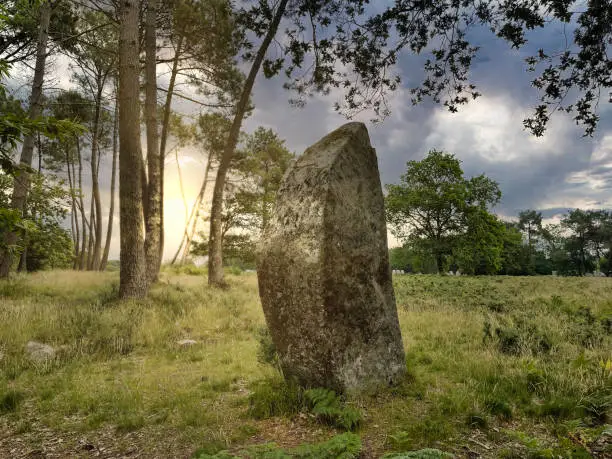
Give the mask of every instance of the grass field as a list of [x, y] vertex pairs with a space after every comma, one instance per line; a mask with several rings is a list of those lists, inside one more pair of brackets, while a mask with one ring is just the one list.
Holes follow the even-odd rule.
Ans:
[[[397, 276], [394, 282], [409, 371], [405, 384], [391, 390], [345, 399], [330, 399], [335, 413], [323, 413], [302, 390], [284, 383], [270, 352], [254, 274], [230, 275], [230, 290], [209, 289], [196, 269], [192, 274], [165, 271], [162, 282], [153, 289], [149, 299], [136, 302], [116, 302], [117, 273], [48, 272], [0, 283], [0, 457], [144, 457], [149, 458], [194, 457], [383, 457], [445, 457], [441, 451], [460, 457], [552, 458], [612, 457], [612, 279], [602, 278]], [[30, 359], [24, 348], [32, 340], [54, 346], [55, 359], [37, 362]], [[197, 341], [188, 347], [176, 343], [184, 338]]]

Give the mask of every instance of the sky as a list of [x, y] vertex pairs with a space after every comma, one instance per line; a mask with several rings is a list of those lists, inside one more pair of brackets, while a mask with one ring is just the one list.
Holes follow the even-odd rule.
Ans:
[[[524, 209], [537, 209], [552, 222], [569, 208], [612, 208], [612, 105], [604, 95], [599, 111], [601, 119], [594, 137], [582, 137], [583, 132], [567, 114], [555, 114], [544, 137], [536, 138], [523, 129], [522, 121], [538, 102], [538, 93], [530, 84], [533, 74], [526, 73], [524, 58], [541, 47], [553, 50], [563, 45], [565, 37], [562, 25], [554, 26], [528, 35], [528, 45], [519, 53], [485, 30], [478, 30], [469, 37], [482, 48], [472, 68], [471, 79], [483, 95], [454, 114], [428, 100], [416, 107], [411, 104], [408, 89], [422, 80], [422, 57], [403, 54], [395, 70], [402, 76], [402, 87], [390, 96], [391, 115], [380, 124], [367, 124], [373, 146], [377, 151], [382, 184], [397, 183], [408, 161], [422, 159], [430, 149], [440, 149], [453, 154], [462, 161], [462, 167], [467, 177], [484, 174], [499, 183], [503, 197], [493, 211], [502, 218], [511, 219]], [[259, 126], [273, 129], [285, 140], [288, 148], [298, 154], [348, 120], [332, 110], [339, 94], [311, 99], [304, 108], [291, 107], [288, 102], [292, 95], [282, 88], [282, 79], [267, 80], [260, 74], [253, 91], [255, 110], [242, 126], [245, 131], [252, 132]], [[186, 212], [177, 178], [177, 160], [180, 165], [184, 181], [184, 193], [189, 207], [195, 199], [203, 176], [205, 156], [193, 148], [189, 147], [169, 155], [166, 161], [166, 242], [164, 259], [171, 258], [181, 238]], [[56, 72], [60, 77], [54, 84], [61, 87], [70, 87], [66, 62], [55, 60]], [[173, 107], [183, 113], [198, 114], [199, 106], [179, 100]], [[107, 158], [102, 165], [102, 187], [107, 190], [110, 180], [110, 165]], [[115, 219], [115, 239], [112, 245], [111, 258], [118, 258], [118, 223]], [[165, 87], [167, 80], [165, 69], [159, 68], [160, 86]], [[103, 195], [105, 214], [108, 209], [108, 192]], [[390, 246], [399, 243], [390, 236]], [[367, 121], [371, 116], [366, 113], [361, 118]]]
[[[515, 218], [519, 211], [530, 208], [540, 210], [549, 221], [556, 221], [569, 208], [612, 208], [612, 106], [606, 94], [600, 105], [600, 123], [594, 137], [583, 137], [583, 131], [566, 113], [554, 115], [544, 136], [537, 138], [523, 128], [523, 120], [538, 102], [538, 91], [530, 86], [534, 74], [527, 73], [523, 59], [539, 48], [558, 49], [565, 41], [563, 27], [559, 25], [530, 34], [528, 46], [519, 53], [487, 31], [478, 31], [470, 38], [482, 48], [472, 70], [471, 79], [483, 95], [454, 114], [428, 100], [418, 107], [411, 104], [408, 88], [416, 85], [422, 78], [422, 58], [405, 54], [400, 60], [397, 70], [403, 81], [402, 88], [390, 96], [392, 114], [380, 124], [368, 125], [371, 141], [377, 152], [382, 184], [398, 183], [408, 161], [422, 159], [430, 149], [440, 149], [453, 154], [462, 161], [462, 167], [467, 177], [484, 174], [499, 183], [503, 197], [493, 211], [505, 220]], [[290, 96], [277, 81], [260, 78], [254, 92], [255, 112], [244, 124], [248, 131], [260, 125], [274, 129], [286, 140], [289, 148], [299, 153], [330, 131], [347, 121], [333, 110], [334, 97], [314, 99], [303, 109], [290, 107], [287, 102]], [[390, 245], [398, 242], [390, 237]]]

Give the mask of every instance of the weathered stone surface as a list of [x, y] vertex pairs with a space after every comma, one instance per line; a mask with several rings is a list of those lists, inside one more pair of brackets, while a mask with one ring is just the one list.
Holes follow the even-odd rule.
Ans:
[[26, 345], [26, 350], [31, 360], [35, 362], [41, 363], [50, 360], [54, 359], [56, 355], [55, 349], [51, 346], [41, 343], [34, 341], [29, 341]]
[[257, 270], [260, 294], [266, 319], [286, 377], [296, 377], [304, 386], [320, 386], [343, 390], [355, 390], [396, 383], [405, 372], [405, 359], [391, 278], [389, 263], [383, 198], [375, 150], [371, 147], [366, 126], [361, 123], [348, 123], [325, 137], [311, 147], [295, 162], [283, 179], [272, 218], [259, 246]]

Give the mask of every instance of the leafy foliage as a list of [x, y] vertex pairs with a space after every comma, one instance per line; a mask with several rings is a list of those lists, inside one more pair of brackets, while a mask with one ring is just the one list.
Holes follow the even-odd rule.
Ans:
[[304, 391], [304, 397], [308, 405], [311, 412], [322, 420], [334, 426], [348, 430], [353, 430], [361, 424], [362, 418], [360, 411], [352, 407], [344, 405], [340, 400], [334, 391], [322, 388], [315, 388]]
[[[281, 180], [294, 156], [285, 146], [283, 141], [272, 130], [259, 127], [253, 134], [243, 136], [243, 147], [233, 160], [232, 171], [236, 178], [226, 185], [223, 210], [223, 244], [224, 264], [229, 265], [237, 265], [244, 268], [253, 268], [255, 264], [255, 244], [268, 222]], [[199, 125], [202, 135], [201, 141], [215, 157], [223, 146], [227, 134], [228, 122], [219, 115], [200, 116]], [[206, 235], [200, 234], [201, 240], [193, 243], [191, 254], [196, 255], [208, 255], [208, 241]]]
[[[377, 118], [389, 115], [388, 94], [401, 86], [401, 77], [393, 70], [403, 52], [426, 55], [422, 84], [411, 88], [413, 104], [419, 103], [427, 97], [453, 111], [481, 95], [470, 79], [471, 67], [481, 48], [471, 40], [471, 31], [478, 28], [489, 30], [517, 50], [526, 44], [528, 31], [546, 27], [552, 23], [574, 26], [573, 40], [562, 53], [548, 53], [543, 50], [527, 59], [528, 68], [534, 72], [539, 64], [548, 65], [532, 82], [540, 90], [542, 104], [537, 107], [534, 115], [523, 122], [536, 135], [542, 135], [552, 112], [559, 110], [575, 113], [574, 120], [584, 126], [586, 134], [591, 135], [598, 121], [597, 108], [601, 92], [612, 85], [610, 78], [612, 63], [607, 52], [612, 31], [611, 11], [607, 2], [597, 1], [584, 6], [576, 0], [558, 1], [549, 0], [510, 2], [481, 1], [477, 0], [422, 2], [400, 0], [374, 9], [364, 0], [313, 3], [308, 1], [290, 2], [283, 12], [286, 39], [276, 54], [266, 58], [263, 64], [264, 75], [269, 78], [283, 72], [286, 79], [284, 86], [295, 93], [292, 103], [303, 105], [308, 97], [317, 93], [328, 95], [332, 89], [342, 90], [343, 100], [336, 103], [336, 109], [351, 116], [365, 109], [373, 109]], [[237, 23], [258, 38], [264, 37], [277, 11], [271, 2], [264, 1], [246, 5], [236, 11]], [[252, 61], [256, 55], [250, 34], [246, 34], [243, 57]]]
[[226, 451], [222, 451], [215, 454], [209, 454], [202, 452], [194, 454], [194, 459], [238, 459], [241, 457], [247, 457], [255, 459], [326, 459], [330, 458], [345, 459], [357, 459], [361, 450], [361, 440], [357, 435], [350, 433], [344, 433], [335, 436], [328, 440], [323, 442], [312, 444], [303, 444], [297, 447], [288, 449], [282, 448], [273, 443], [268, 443], [260, 445], [255, 445], [242, 450], [236, 455]]
[[[474, 266], [482, 260], [476, 260], [477, 256], [492, 265], [491, 271], [495, 271], [499, 264], [499, 258], [501, 253], [499, 235], [500, 225], [495, 218], [488, 213], [487, 206], [496, 204], [502, 196], [497, 184], [483, 175], [469, 179], [465, 179], [458, 159], [451, 154], [433, 150], [422, 160], [407, 162], [407, 172], [401, 177], [401, 185], [387, 185], [388, 194], [385, 199], [387, 219], [395, 236], [408, 243], [430, 253], [435, 258], [439, 273], [445, 270], [445, 258], [461, 249], [460, 259], [468, 270], [474, 271]], [[491, 236], [495, 241], [483, 239], [484, 235]]]
[[305, 390], [292, 381], [272, 380], [265, 380], [256, 384], [249, 399], [249, 414], [256, 419], [264, 419], [275, 416], [284, 415], [292, 415], [304, 410], [308, 411], [319, 420], [331, 426], [345, 430], [352, 431], [361, 425], [363, 418], [361, 412], [355, 408], [346, 405], [333, 390], [322, 388], [316, 388]]
[[[43, 0], [8, 0], [1, 5], [0, 14], [0, 58], [11, 64], [25, 61], [36, 53], [36, 42], [38, 31], [38, 23], [40, 16], [40, 10]], [[49, 35], [56, 45], [65, 50], [71, 49], [75, 45], [74, 32], [78, 18], [72, 3], [66, 0], [54, 1], [50, 20]]]
[[[11, 250], [15, 254], [20, 254], [27, 249], [26, 267], [28, 271], [56, 268], [68, 268], [72, 262], [72, 239], [70, 234], [61, 226], [66, 215], [68, 203], [68, 194], [61, 183], [57, 184], [41, 175], [33, 175], [29, 197], [24, 215], [20, 212], [9, 208], [8, 201], [14, 180], [12, 176], [0, 173], [0, 247]], [[19, 245], [11, 247], [1, 247], [5, 240], [5, 235], [11, 232], [18, 232], [21, 236]]]
[[412, 451], [397, 453], [392, 453], [386, 454], [381, 458], [386, 459], [438, 459], [453, 458], [453, 455], [439, 450], [430, 448], [420, 450], [416, 451]]

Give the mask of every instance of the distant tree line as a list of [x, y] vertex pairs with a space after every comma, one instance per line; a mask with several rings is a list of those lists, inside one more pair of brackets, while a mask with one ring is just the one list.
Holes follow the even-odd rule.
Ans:
[[[19, 266], [26, 266], [34, 229], [41, 229], [28, 207], [30, 192], [42, 173], [56, 185], [63, 180], [67, 189], [74, 265], [77, 269], [104, 270], [114, 219], [120, 218], [120, 298], [143, 298], [158, 277], [164, 245], [164, 168], [181, 136], [172, 131], [173, 103], [177, 97], [198, 104], [205, 115], [221, 114], [229, 122], [214, 151], [207, 150], [202, 190], [196, 202], [201, 203], [207, 187], [212, 189], [208, 219], [209, 285], [224, 285], [223, 250], [226, 243], [227, 214], [234, 195], [231, 184], [240, 152], [243, 120], [252, 112], [253, 89], [257, 79], [278, 77], [278, 86], [291, 91], [290, 103], [302, 107], [312, 95], [338, 93], [334, 108], [349, 117], [368, 109], [376, 120], [389, 115], [388, 96], [403, 85], [396, 66], [404, 54], [423, 54], [422, 79], [409, 89], [414, 105], [429, 99], [453, 112], [480, 95], [471, 78], [470, 68], [482, 48], [472, 41], [474, 28], [486, 29], [515, 49], [525, 46], [531, 30], [560, 24], [570, 25], [573, 33], [560, 39], [563, 48], [553, 53], [543, 49], [525, 60], [534, 86], [539, 92], [539, 103], [523, 125], [535, 135], [542, 136], [553, 113], [568, 112], [588, 136], [598, 127], [600, 93], [611, 87], [609, 45], [612, 34], [609, 2], [550, 1], [506, 2], [468, 0], [461, 2], [389, 2], [377, 9], [362, 0], [316, 2], [301, 0], [234, 2], [227, 0], [97, 0], [92, 3], [73, 0], [7, 0], [0, 3], [0, 170], [13, 180], [5, 186], [0, 226], [0, 278], [6, 278]], [[498, 241], [504, 225], [485, 210], [499, 199], [495, 184], [483, 178], [456, 184], [452, 206], [409, 239], [412, 248], [432, 255], [439, 270], [452, 259], [470, 269], [497, 272], [501, 266]], [[48, 87], [51, 58], [60, 54], [69, 61], [74, 86], [68, 94]], [[33, 68], [28, 100], [18, 100], [4, 81], [27, 67]], [[188, 218], [179, 258], [189, 255], [200, 208], [197, 204]], [[108, 169], [114, 177], [107, 194], [99, 171]], [[157, 82], [159, 68], [167, 67], [168, 81]], [[581, 269], [586, 271], [588, 256], [583, 250]], [[115, 209], [115, 190], [120, 200]], [[190, 93], [180, 91], [188, 85]]]
[[595, 272], [612, 275], [612, 212], [608, 210], [590, 210], [574, 209], [563, 215], [559, 223], [544, 225], [541, 212], [527, 210], [520, 212], [516, 221], [503, 221], [489, 211], [502, 198], [498, 184], [483, 175], [469, 179], [464, 179], [459, 160], [454, 155], [433, 150], [421, 161], [410, 161], [399, 185], [387, 185], [386, 208], [388, 222], [392, 232], [404, 245], [390, 250], [391, 268], [409, 272], [440, 273], [459, 270], [465, 274], [488, 275], [496, 274], [511, 275], [548, 275], [553, 274], [579, 276]]

